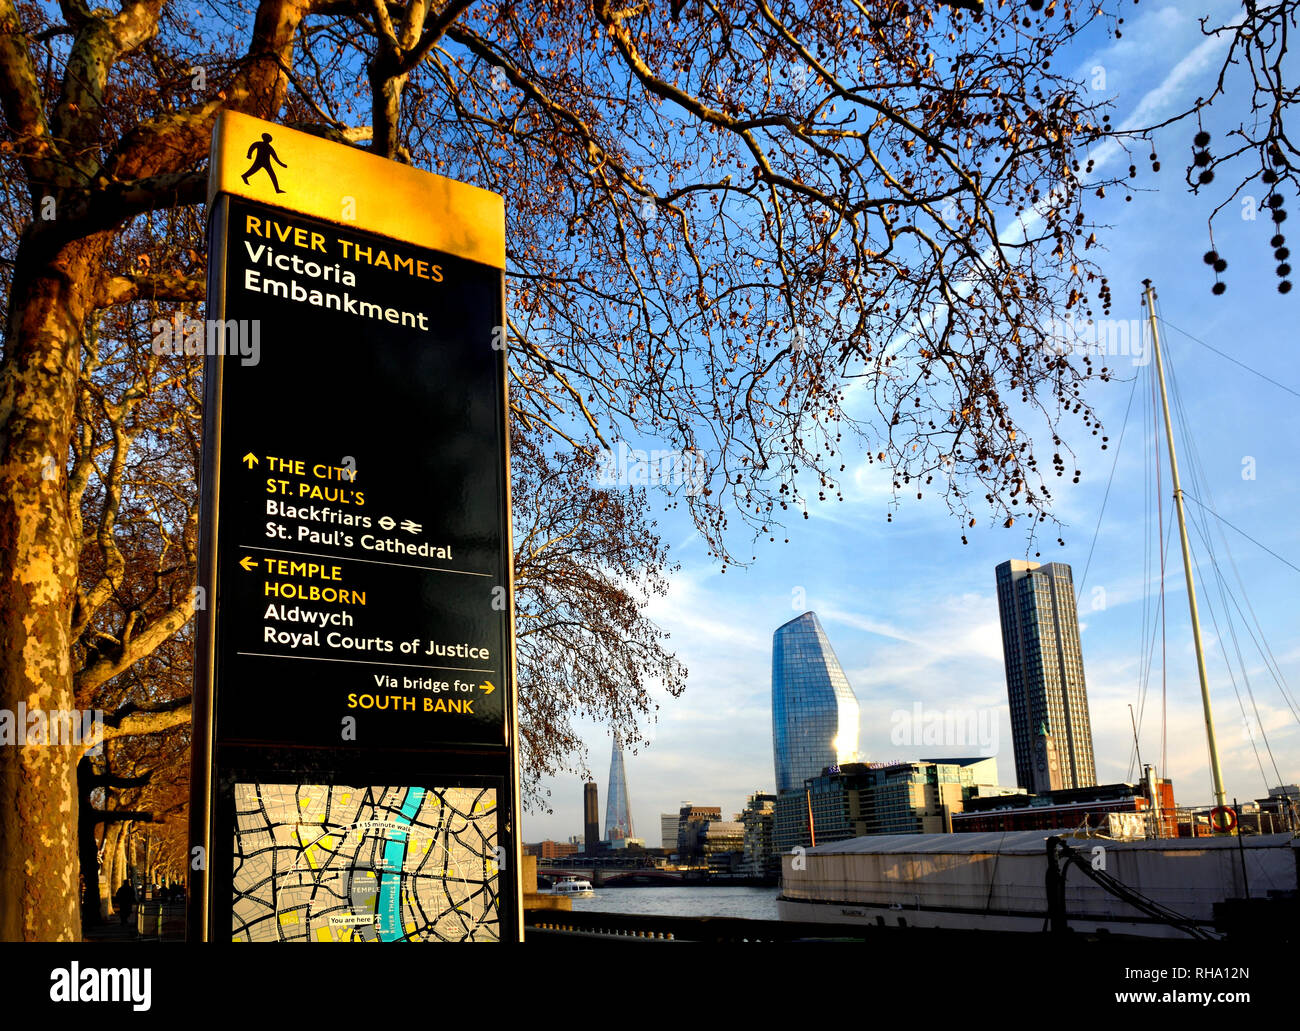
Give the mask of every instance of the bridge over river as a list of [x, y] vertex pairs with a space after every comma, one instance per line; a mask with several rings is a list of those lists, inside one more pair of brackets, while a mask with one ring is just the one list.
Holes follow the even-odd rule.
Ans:
[[705, 868], [678, 869], [632, 866], [625, 864], [614, 865], [565, 863], [561, 861], [552, 861], [545, 865], [539, 863], [537, 870], [539, 881], [544, 878], [553, 882], [571, 876], [589, 880], [594, 888], [611, 887], [638, 887], [700, 885], [762, 886], [772, 883], [744, 875], [714, 873]]

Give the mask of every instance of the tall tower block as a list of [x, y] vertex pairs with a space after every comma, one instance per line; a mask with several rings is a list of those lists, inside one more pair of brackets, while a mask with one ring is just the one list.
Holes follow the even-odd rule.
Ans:
[[[1096, 785], [1095, 763], [1071, 567], [1064, 563], [1036, 563], [1011, 559], [995, 568], [1018, 785], [1034, 792], [1044, 779], [1037, 769], [1036, 752], [1052, 748], [1059, 766], [1060, 788], [1069, 789]], [[1046, 735], [1048, 742], [1037, 741]]]

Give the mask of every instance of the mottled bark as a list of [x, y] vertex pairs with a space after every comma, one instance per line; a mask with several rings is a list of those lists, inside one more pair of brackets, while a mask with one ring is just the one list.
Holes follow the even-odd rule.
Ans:
[[[65, 470], [79, 373], [82, 330], [93, 300], [91, 286], [106, 245], [100, 237], [76, 241], [50, 252], [42, 240], [29, 235], [19, 249], [5, 364], [0, 371], [0, 583], [5, 584], [5, 603], [0, 606], [0, 709], [52, 712], [73, 709], [70, 615], [76, 592], [77, 559], [71, 533]], [[0, 750], [0, 940], [76, 940], [80, 926], [77, 880], [78, 862], [75, 834], [77, 815], [76, 767], [81, 749], [69, 744], [22, 744]]]

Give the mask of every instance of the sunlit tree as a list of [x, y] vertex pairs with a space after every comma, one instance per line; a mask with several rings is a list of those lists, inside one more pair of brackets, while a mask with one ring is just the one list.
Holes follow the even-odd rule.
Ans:
[[[578, 548], [521, 577], [521, 651], [573, 656], [577, 714], [625, 723], [648, 713], [650, 687], [680, 688], [678, 664], [628, 607], [581, 611], [591, 622], [568, 640], [535, 616], [557, 604], [584, 607], [545, 578], [569, 576], [599, 597], [641, 599], [661, 587], [666, 560], [659, 542], [619, 540], [644, 528], [644, 499], [602, 491], [582, 470], [615, 440], [649, 440], [702, 461], [700, 488], [677, 494], [722, 568], [838, 492], [849, 437], [891, 473], [899, 495], [940, 493], [963, 525], [979, 516], [1033, 525], [1048, 517], [1050, 478], [1078, 475], [1068, 432], [1099, 432], [1082, 388], [1105, 370], [1051, 345], [1045, 324], [1107, 307], [1108, 290], [1086, 253], [1096, 240], [1082, 205], [1097, 188], [1083, 150], [1109, 129], [1089, 92], [1053, 67], [1058, 53], [1085, 28], [1112, 26], [1111, 3], [839, 2], [503, 3], [360, 0], [266, 0], [256, 5], [129, 0], [117, 8], [0, 0], [5, 338], [0, 404], [0, 708], [69, 709], [91, 689], [109, 691], [190, 619], [191, 488], [169, 490], [169, 477], [192, 477], [194, 371], [153, 363], [130, 328], [143, 312], [191, 302], [202, 293], [203, 255], [193, 246], [213, 120], [224, 107], [274, 119], [500, 192], [507, 200], [507, 272], [512, 417], [522, 440], [521, 507], [570, 482], [566, 506], [520, 522], [540, 535], [608, 515]], [[74, 753], [22, 746], [0, 758], [0, 938], [68, 938], [77, 935]], [[521, 674], [534, 756], [545, 767], [570, 744], [551, 673], [535, 668]], [[610, 655], [620, 633], [631, 643], [627, 690], [580, 678], [592, 655]], [[120, 696], [128, 706], [179, 705], [177, 698]], [[113, 499], [114, 461], [124, 455], [122, 500]], [[169, 513], [150, 528], [150, 504]]]

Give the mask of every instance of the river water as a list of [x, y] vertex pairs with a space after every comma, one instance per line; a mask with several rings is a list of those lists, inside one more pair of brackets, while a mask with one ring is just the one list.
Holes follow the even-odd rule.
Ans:
[[771, 920], [778, 919], [776, 900], [778, 889], [728, 886], [701, 886], [697, 887], [656, 887], [598, 888], [592, 898], [572, 898], [574, 912], [593, 912], [674, 916], [713, 916]]

